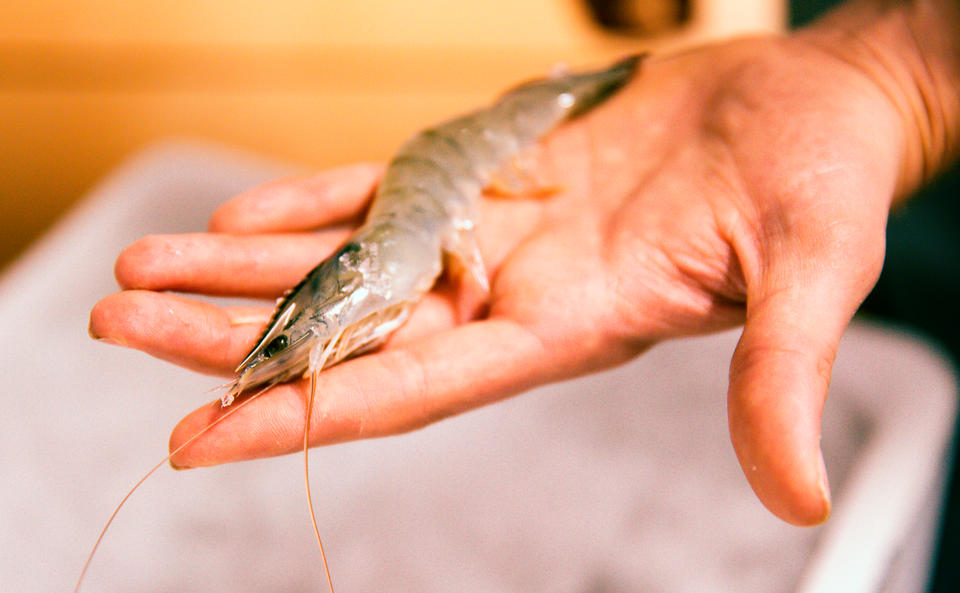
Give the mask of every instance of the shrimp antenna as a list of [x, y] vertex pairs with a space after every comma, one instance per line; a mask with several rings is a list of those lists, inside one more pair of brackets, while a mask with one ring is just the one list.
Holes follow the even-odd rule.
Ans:
[[338, 332], [325, 343], [314, 346], [309, 355], [309, 374], [310, 392], [305, 408], [303, 440], [304, 475], [308, 508], [315, 536], [321, 556], [322, 563], [330, 593], [334, 593], [331, 577], [321, 537], [319, 533], [318, 525], [312, 499], [309, 474], [309, 445], [310, 423], [316, 397], [317, 383], [318, 376], [335, 350], [339, 348], [343, 336], [343, 332]]
[[137, 489], [156, 471], [178, 453], [215, 426], [248, 404], [272, 386], [268, 385], [267, 387], [257, 392], [242, 402], [233, 407], [230, 411], [213, 421], [171, 452], [151, 469], [129, 490], [116, 507], [99, 534], [84, 564], [73, 592], [78, 593], [88, 569], [106, 533], [121, 509]]
[[326, 558], [322, 541], [319, 531], [310, 488], [309, 467], [309, 444], [310, 424], [316, 393], [317, 377], [321, 369], [316, 367], [310, 374], [310, 393], [305, 414], [303, 442], [304, 473], [307, 502], [314, 532], [321, 556], [323, 567], [330, 593], [334, 593], [331, 576]]

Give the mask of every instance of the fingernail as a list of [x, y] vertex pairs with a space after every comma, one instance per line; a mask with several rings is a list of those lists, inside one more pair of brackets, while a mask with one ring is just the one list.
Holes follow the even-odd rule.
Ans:
[[256, 313], [236, 313], [228, 312], [230, 323], [231, 326], [235, 326], [251, 324], [260, 324], [260, 325], [268, 323], [270, 319], [270, 313], [264, 313], [260, 314]]
[[818, 482], [818, 486], [821, 498], [821, 502], [823, 506], [823, 514], [819, 522], [820, 524], [828, 519], [832, 510], [832, 504], [827, 471], [821, 450], [819, 457], [819, 466], [820, 476]]
[[181, 471], [193, 469], [195, 468], [191, 466], [182, 466], [176, 465], [171, 459], [168, 463], [171, 468], [172, 469], [176, 471]]

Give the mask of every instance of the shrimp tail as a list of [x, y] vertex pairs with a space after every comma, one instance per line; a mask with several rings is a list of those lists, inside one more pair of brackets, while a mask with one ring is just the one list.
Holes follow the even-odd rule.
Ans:
[[572, 76], [570, 92], [574, 99], [573, 104], [568, 114], [568, 119], [575, 118], [589, 111], [606, 100], [629, 82], [637, 71], [646, 54], [637, 54], [620, 60], [607, 69], [597, 73]]
[[606, 100], [623, 87], [633, 78], [647, 54], [636, 54], [620, 60], [609, 67], [602, 70], [569, 74], [560, 74], [525, 82], [505, 92], [501, 99], [501, 103], [509, 104], [513, 98], [528, 95], [535, 95], [537, 90], [542, 89], [564, 95], [567, 104], [561, 121], [575, 118], [591, 110]]

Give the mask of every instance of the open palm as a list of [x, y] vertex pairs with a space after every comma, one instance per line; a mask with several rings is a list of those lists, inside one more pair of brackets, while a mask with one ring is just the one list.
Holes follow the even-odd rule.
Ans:
[[[531, 388], [624, 362], [662, 339], [747, 324], [732, 361], [729, 406], [732, 438], [745, 473], [763, 502], [780, 517], [800, 525], [822, 521], [829, 512], [829, 495], [819, 450], [819, 419], [840, 334], [880, 273], [886, 215], [900, 183], [903, 137], [891, 102], [858, 70], [800, 39], [746, 39], [645, 62], [639, 77], [598, 109], [552, 133], [533, 156], [533, 175], [559, 189], [547, 197], [484, 199], [478, 223], [479, 240], [491, 280], [491, 299], [479, 307], [470, 289], [445, 278], [382, 350], [341, 364], [321, 373], [310, 441], [314, 445], [402, 432]], [[340, 243], [363, 211], [382, 169], [360, 164], [301, 179], [278, 181], [239, 196], [216, 211], [207, 234], [147, 237], [122, 253], [115, 268], [123, 291], [103, 299], [91, 313], [91, 334], [203, 371], [229, 375], [257, 339], [271, 308], [222, 308], [162, 291], [277, 297]], [[174, 456], [176, 466], [206, 465], [291, 452], [301, 445], [306, 381], [270, 390]], [[224, 412], [214, 403], [193, 412], [175, 428], [170, 445], [177, 446]]]

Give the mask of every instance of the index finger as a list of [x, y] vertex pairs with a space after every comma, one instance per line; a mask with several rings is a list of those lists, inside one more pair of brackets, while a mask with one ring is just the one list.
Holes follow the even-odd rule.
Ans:
[[225, 232], [243, 234], [309, 230], [322, 226], [347, 221], [362, 215], [382, 174], [383, 166], [375, 164], [358, 164], [333, 169], [309, 176], [277, 180], [251, 189], [233, 198], [222, 205], [210, 216], [209, 229], [213, 232]]

